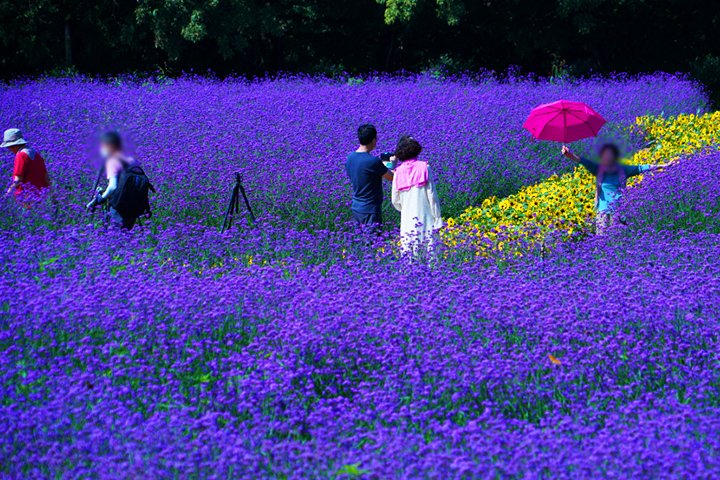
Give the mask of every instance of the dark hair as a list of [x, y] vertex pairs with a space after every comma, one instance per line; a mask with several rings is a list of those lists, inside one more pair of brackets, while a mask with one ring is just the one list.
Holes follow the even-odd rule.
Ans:
[[112, 146], [118, 150], [122, 150], [122, 140], [120, 134], [116, 131], [109, 131], [104, 133], [101, 137], [101, 142], [108, 145]]
[[602, 145], [599, 151], [599, 155], [602, 156], [605, 152], [609, 150], [612, 153], [616, 160], [619, 160], [621, 155], [620, 150], [615, 144], [608, 143], [603, 145]]
[[396, 148], [395, 154], [399, 160], [406, 160], [415, 158], [422, 152], [422, 147], [419, 142], [412, 137], [407, 135], [400, 138]]
[[375, 127], [370, 124], [362, 124], [358, 129], [358, 138], [361, 145], [368, 145], [377, 138], [377, 131]]

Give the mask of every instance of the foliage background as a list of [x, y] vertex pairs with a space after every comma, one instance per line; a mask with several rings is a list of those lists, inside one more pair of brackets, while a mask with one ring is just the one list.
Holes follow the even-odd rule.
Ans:
[[690, 72], [716, 92], [720, 86], [720, 10], [714, 0], [369, 0], [157, 0], [113, 1], [0, 0], [0, 67], [4, 78], [71, 69], [94, 74], [159, 71], [170, 76], [188, 70], [203, 73], [258, 75], [292, 72], [332, 74], [406, 70], [417, 71], [433, 69], [448, 73], [489, 69], [503, 72], [513, 66], [522, 66], [522, 72], [552, 75], [622, 72], [675, 71]]

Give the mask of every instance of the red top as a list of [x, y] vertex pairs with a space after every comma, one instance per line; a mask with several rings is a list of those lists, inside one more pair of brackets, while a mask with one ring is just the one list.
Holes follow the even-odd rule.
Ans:
[[43, 157], [36, 151], [30, 148], [26, 148], [18, 152], [15, 157], [13, 176], [22, 178], [21, 182], [15, 191], [16, 195], [21, 194], [23, 185], [28, 184], [39, 190], [49, 187], [47, 170]]

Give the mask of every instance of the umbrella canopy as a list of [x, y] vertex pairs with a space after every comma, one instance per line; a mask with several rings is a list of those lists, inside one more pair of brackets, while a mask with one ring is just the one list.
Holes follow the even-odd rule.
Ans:
[[591, 137], [595, 137], [606, 121], [603, 117], [587, 105], [581, 102], [575, 102], [564, 100], [560, 100], [555, 102], [541, 105], [532, 110], [523, 126], [537, 139], [567, 143]]

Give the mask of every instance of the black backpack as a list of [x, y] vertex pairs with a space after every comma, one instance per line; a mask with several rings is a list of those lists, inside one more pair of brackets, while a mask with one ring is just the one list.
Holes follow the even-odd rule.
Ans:
[[124, 168], [118, 179], [118, 185], [110, 201], [110, 205], [124, 217], [135, 218], [152, 215], [149, 202], [149, 191], [155, 192], [154, 188], [150, 182], [148, 177], [140, 166], [124, 164]]

